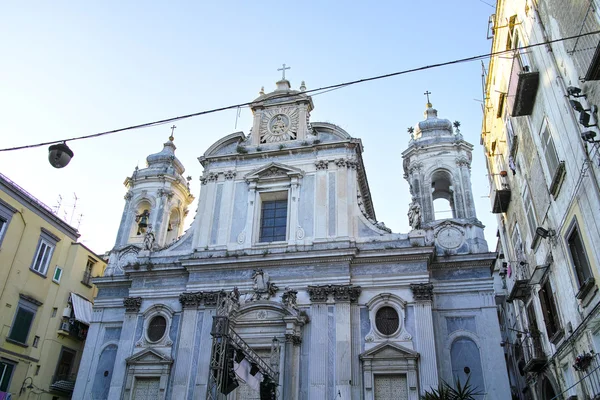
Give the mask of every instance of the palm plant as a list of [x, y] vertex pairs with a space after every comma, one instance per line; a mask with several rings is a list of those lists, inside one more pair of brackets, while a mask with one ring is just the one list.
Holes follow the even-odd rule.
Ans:
[[475, 400], [475, 396], [483, 395], [483, 393], [479, 391], [469, 383], [470, 376], [463, 386], [458, 378], [455, 387], [453, 387], [443, 380], [439, 384], [437, 389], [432, 389], [432, 392], [427, 391], [420, 398], [420, 400]]

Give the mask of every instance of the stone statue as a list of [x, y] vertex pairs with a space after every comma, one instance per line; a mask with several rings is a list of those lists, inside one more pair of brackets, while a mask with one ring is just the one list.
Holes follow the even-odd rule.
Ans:
[[268, 273], [264, 272], [262, 269], [256, 269], [253, 273], [252, 278], [254, 281], [252, 301], [256, 300], [267, 299], [272, 296], [277, 292], [278, 288], [275, 284], [271, 283]]
[[155, 235], [153, 232], [152, 225], [149, 225], [145, 231], [144, 240], [144, 248], [147, 250], [152, 250], [154, 246], [155, 242]]
[[140, 235], [145, 232], [148, 225], [148, 222], [150, 214], [148, 210], [143, 210], [142, 214], [136, 215], [136, 219], [135, 220], [138, 224], [137, 236], [138, 235]]
[[422, 220], [421, 222], [422, 217], [421, 212], [421, 207], [417, 200], [413, 197], [412, 201], [409, 207], [408, 215], [409, 223], [413, 230], [414, 229], [420, 229]]

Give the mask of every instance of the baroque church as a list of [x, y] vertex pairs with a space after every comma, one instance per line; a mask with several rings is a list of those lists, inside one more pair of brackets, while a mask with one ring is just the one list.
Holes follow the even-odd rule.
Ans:
[[[147, 156], [147, 168], [137, 169], [124, 181], [127, 189], [121, 222], [104, 277], [94, 279], [98, 292], [73, 398], [82, 399], [344, 399], [415, 399], [441, 382], [468, 381], [490, 400], [510, 398], [490, 268], [497, 256], [489, 250], [474, 207], [470, 176], [472, 146], [427, 102], [424, 119], [413, 127], [407, 149], [402, 153], [404, 173], [413, 199], [408, 211], [411, 232], [395, 233], [377, 221], [362, 157], [363, 143], [338, 126], [309, 119], [314, 105], [303, 84], [295, 91], [284, 77], [269, 94], [262, 90], [251, 106], [254, 122], [248, 135], [238, 131], [216, 141], [199, 159], [204, 169], [197, 211], [191, 227], [184, 232], [183, 220], [193, 199], [171, 135], [161, 152]], [[435, 199], [445, 199], [452, 209], [452, 218], [435, 220]]]

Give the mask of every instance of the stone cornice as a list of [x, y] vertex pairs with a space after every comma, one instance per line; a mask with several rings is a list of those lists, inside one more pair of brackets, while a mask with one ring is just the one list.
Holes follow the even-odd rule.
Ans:
[[411, 261], [421, 261], [432, 262], [434, 258], [434, 247], [407, 247], [390, 250], [391, 249], [376, 249], [367, 251], [363, 250], [354, 257], [352, 261], [353, 265], [357, 264], [378, 263], [400, 262]]
[[462, 255], [458, 255], [446, 257], [439, 256], [434, 262], [432, 262], [429, 268], [432, 270], [440, 270], [457, 268], [478, 267], [483, 267], [490, 268], [493, 272], [493, 267], [498, 253], [489, 252], [487, 253], [479, 253]]

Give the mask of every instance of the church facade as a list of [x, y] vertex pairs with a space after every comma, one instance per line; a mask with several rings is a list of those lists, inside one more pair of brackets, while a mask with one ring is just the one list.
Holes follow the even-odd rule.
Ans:
[[[251, 107], [255, 119], [249, 135], [237, 132], [218, 140], [199, 159], [204, 169], [197, 213], [191, 226], [184, 234], [182, 223], [192, 198], [171, 136], [161, 152], [147, 157], [148, 168], [136, 170], [126, 181], [125, 208], [105, 276], [94, 281], [99, 289], [73, 398], [114, 399], [260, 399], [255, 376], [270, 377], [278, 399], [415, 399], [441, 382], [468, 381], [489, 399], [510, 398], [490, 269], [496, 256], [488, 250], [474, 207], [470, 179], [471, 146], [428, 102], [424, 120], [411, 129], [411, 140], [403, 155], [405, 177], [411, 185], [410, 233], [393, 233], [376, 218], [362, 157], [362, 142], [335, 125], [310, 121], [313, 103], [303, 84], [295, 91], [284, 78], [270, 94], [262, 91]], [[215, 373], [220, 357], [215, 317], [225, 317], [229, 327], [225, 337], [237, 353], [246, 355], [262, 374], [235, 378], [227, 396], [216, 393], [224, 388], [222, 376]], [[452, 218], [436, 220], [433, 203], [443, 198], [452, 209]]]

